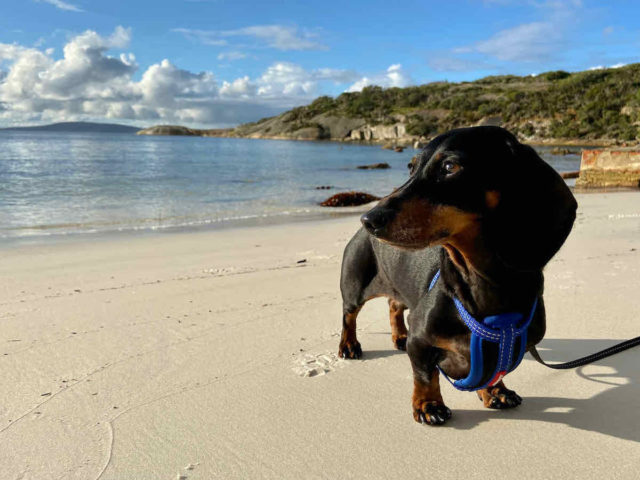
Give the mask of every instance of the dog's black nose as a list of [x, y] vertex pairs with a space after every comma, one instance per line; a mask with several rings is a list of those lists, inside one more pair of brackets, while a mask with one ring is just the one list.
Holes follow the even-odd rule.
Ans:
[[385, 227], [389, 224], [394, 215], [392, 210], [381, 208], [374, 208], [361, 217], [361, 221], [364, 227], [371, 233], [375, 235], [380, 234]]

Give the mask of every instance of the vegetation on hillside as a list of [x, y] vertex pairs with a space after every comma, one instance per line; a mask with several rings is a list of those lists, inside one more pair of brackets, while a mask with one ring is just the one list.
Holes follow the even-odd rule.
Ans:
[[452, 128], [475, 124], [489, 117], [498, 117], [499, 123], [523, 137], [555, 138], [635, 140], [639, 136], [640, 114], [640, 63], [619, 68], [594, 70], [573, 73], [558, 71], [523, 77], [511, 75], [487, 77], [476, 81], [459, 83], [437, 82], [414, 87], [385, 89], [375, 86], [366, 87], [360, 92], [344, 93], [335, 98], [324, 96], [316, 99], [311, 104], [293, 109], [280, 116], [289, 131], [318, 126], [316, 119], [319, 115], [365, 119], [371, 125], [404, 123], [410, 135], [429, 137]]

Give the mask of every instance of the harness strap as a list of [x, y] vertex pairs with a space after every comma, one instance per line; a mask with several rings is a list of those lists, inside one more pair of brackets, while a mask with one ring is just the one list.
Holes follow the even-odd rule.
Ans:
[[[447, 380], [457, 389], [468, 391], [478, 390], [496, 384], [508, 373], [514, 370], [521, 362], [526, 350], [527, 332], [536, 310], [538, 301], [535, 299], [531, 310], [524, 322], [522, 313], [507, 313], [485, 317], [482, 322], [477, 321], [454, 296], [453, 300], [460, 318], [471, 332], [470, 347], [470, 371], [466, 378], [452, 381], [441, 368], [437, 367]], [[485, 363], [483, 352], [484, 342], [498, 344], [498, 358], [490, 376], [488, 376], [490, 366]], [[434, 287], [441, 275], [438, 269], [430, 284], [429, 291]], [[518, 342], [518, 356], [514, 358], [515, 346]]]
[[[530, 313], [525, 323], [515, 329], [514, 325], [522, 315], [517, 313], [513, 314], [504, 314], [486, 317], [483, 324], [471, 316], [458, 299], [454, 297], [454, 302], [462, 320], [472, 332], [470, 346], [471, 364], [470, 373], [465, 379], [452, 381], [438, 365], [437, 368], [450, 383], [457, 389], [470, 391], [485, 388], [498, 382], [503, 376], [512, 371], [521, 363], [526, 350], [527, 330], [533, 318], [539, 299], [535, 299]], [[622, 342], [600, 351], [565, 363], [553, 364], [546, 363], [541, 357], [535, 346], [530, 347], [529, 351], [535, 360], [547, 367], [554, 369], [570, 369], [586, 365], [640, 345], [640, 336]], [[483, 386], [474, 386], [481, 382], [484, 365], [484, 361], [482, 353], [482, 340], [500, 344], [499, 357], [493, 378]], [[518, 336], [520, 340], [519, 356], [512, 362], [513, 347]], [[434, 276], [429, 286], [430, 292], [440, 277], [440, 269]], [[498, 331], [485, 327], [502, 325]], [[510, 368], [502, 370], [506, 363], [510, 363]], [[508, 353], [504, 346], [509, 345]]]

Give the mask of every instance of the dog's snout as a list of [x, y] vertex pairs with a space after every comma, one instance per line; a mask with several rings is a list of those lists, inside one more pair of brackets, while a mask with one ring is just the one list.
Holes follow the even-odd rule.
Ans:
[[375, 208], [361, 216], [361, 221], [363, 225], [370, 233], [375, 235], [380, 234], [393, 218], [394, 213], [392, 210], [381, 208]]

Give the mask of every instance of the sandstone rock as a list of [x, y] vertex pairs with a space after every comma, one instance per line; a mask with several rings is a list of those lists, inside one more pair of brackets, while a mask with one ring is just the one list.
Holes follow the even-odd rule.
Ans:
[[581, 187], [640, 187], [640, 150], [626, 149], [620, 149], [618, 150], [583, 150], [579, 177], [576, 182], [576, 186]]
[[321, 203], [320, 204], [321, 206], [334, 207], [342, 207], [363, 205], [379, 199], [380, 198], [367, 193], [352, 191], [350, 192], [345, 192], [339, 193], [330, 197]]

